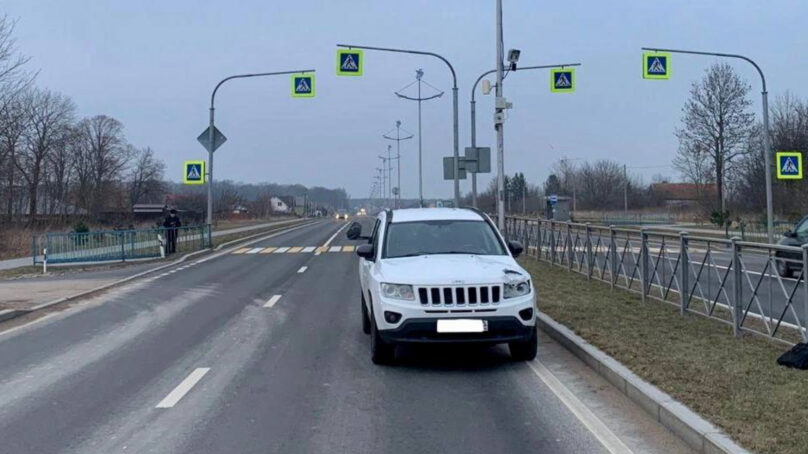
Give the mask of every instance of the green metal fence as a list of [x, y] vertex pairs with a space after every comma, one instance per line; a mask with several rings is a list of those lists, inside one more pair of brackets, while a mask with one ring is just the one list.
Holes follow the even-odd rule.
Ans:
[[[166, 254], [191, 252], [211, 247], [211, 232], [209, 226], [198, 226], [182, 227], [174, 229], [158, 228], [154, 229], [98, 231], [82, 233], [50, 233], [32, 236], [32, 255], [34, 264], [46, 263], [67, 263], [113, 261], [161, 257], [164, 251]], [[176, 235], [176, 248], [172, 252], [170, 239]]]

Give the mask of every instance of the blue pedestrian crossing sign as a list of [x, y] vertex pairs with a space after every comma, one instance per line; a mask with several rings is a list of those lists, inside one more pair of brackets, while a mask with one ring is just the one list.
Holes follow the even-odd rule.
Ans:
[[315, 79], [314, 74], [291, 74], [291, 93], [292, 97], [301, 98], [309, 98], [315, 96]]
[[669, 53], [663, 52], [643, 52], [643, 78], [648, 79], [669, 79], [671, 74], [671, 58]]
[[205, 183], [205, 161], [185, 161], [184, 168], [183, 183], [190, 185], [200, 185]]
[[552, 194], [549, 199], [550, 199], [550, 202], [553, 206], [557, 205], [558, 201], [558, 196], [554, 194]]
[[562, 68], [558, 69], [552, 69], [550, 81], [551, 85], [551, 91], [557, 93], [574, 92], [575, 88], [575, 72], [574, 68]]
[[790, 151], [788, 152], [776, 152], [777, 172], [777, 179], [803, 179], [802, 166], [802, 153], [797, 151]]
[[363, 54], [362, 50], [356, 49], [337, 49], [336, 74], [340, 76], [362, 76], [363, 72]]

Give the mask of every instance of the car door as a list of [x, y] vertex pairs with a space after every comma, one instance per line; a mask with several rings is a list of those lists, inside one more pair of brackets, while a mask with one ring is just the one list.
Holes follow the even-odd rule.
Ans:
[[796, 225], [794, 232], [798, 241], [800, 245], [808, 243], [808, 216], [801, 221]]

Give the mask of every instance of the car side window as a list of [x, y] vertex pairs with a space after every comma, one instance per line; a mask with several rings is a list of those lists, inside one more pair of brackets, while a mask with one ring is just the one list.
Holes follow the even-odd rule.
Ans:
[[795, 230], [796, 235], [800, 237], [808, 237], [808, 219], [804, 219], [801, 223], [799, 223]]

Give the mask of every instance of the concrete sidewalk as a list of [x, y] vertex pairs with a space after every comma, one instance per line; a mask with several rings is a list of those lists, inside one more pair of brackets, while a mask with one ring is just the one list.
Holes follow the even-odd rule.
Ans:
[[[232, 228], [223, 230], [214, 230], [212, 233], [212, 237], [216, 238], [221, 236], [258, 230], [276, 225], [280, 223], [296, 220], [296, 218], [290, 218], [264, 223]], [[33, 265], [33, 259], [30, 257], [15, 258], [15, 259], [0, 260], [0, 270], [10, 269]], [[95, 263], [116, 263], [113, 261], [103, 261], [101, 262], [92, 262]], [[82, 264], [87, 264], [87, 262], [83, 262]]]

